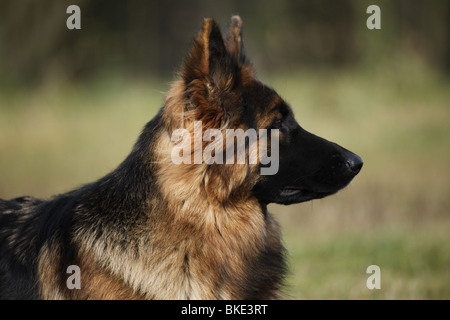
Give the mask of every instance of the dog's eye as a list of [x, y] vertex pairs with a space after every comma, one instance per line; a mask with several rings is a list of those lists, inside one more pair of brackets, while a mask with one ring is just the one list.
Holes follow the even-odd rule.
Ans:
[[281, 118], [277, 118], [273, 123], [273, 128], [278, 129], [280, 129], [282, 126], [283, 122]]

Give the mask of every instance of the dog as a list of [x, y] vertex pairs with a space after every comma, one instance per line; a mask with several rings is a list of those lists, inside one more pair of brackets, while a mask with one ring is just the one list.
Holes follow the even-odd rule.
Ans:
[[[244, 50], [241, 18], [235, 15], [223, 33], [213, 19], [205, 19], [158, 114], [147, 123], [129, 155], [116, 169], [99, 180], [46, 201], [30, 197], [0, 200], [0, 299], [276, 299], [282, 297], [283, 282], [286, 272], [286, 253], [280, 238], [279, 226], [267, 209], [268, 203], [291, 204], [326, 197], [345, 187], [360, 172], [363, 162], [360, 157], [336, 144], [307, 132], [296, 121], [289, 105], [271, 88], [260, 81]], [[238, 162], [237, 150], [229, 152], [229, 144], [223, 145], [231, 129], [256, 133], [253, 143], [247, 134], [242, 143], [245, 162]], [[222, 151], [227, 152], [223, 161], [210, 161]], [[264, 174], [263, 170], [269, 168], [269, 154], [274, 171]], [[78, 287], [70, 282], [79, 270]], [[272, 134], [261, 144], [265, 129]], [[182, 161], [173, 161], [183, 151]], [[258, 152], [266, 147], [267, 155]], [[200, 148], [200, 161], [195, 154]]]

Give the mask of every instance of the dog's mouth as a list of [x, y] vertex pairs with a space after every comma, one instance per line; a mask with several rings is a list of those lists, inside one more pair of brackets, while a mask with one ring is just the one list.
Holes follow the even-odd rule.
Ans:
[[279, 194], [282, 199], [282, 203], [296, 203], [308, 201], [314, 199], [320, 199], [336, 192], [330, 191], [323, 191], [311, 190], [299, 187], [289, 186], [281, 189]]
[[303, 190], [302, 189], [298, 189], [290, 187], [286, 188], [285, 188], [280, 191], [280, 195], [283, 197], [288, 197], [297, 195], [301, 194]]

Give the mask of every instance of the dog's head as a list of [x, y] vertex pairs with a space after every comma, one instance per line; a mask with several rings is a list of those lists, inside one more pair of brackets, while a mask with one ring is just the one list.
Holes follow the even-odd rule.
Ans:
[[[179, 80], [175, 82], [166, 99], [163, 118], [169, 133], [179, 132], [180, 127], [187, 130], [188, 140], [184, 139], [184, 146], [192, 147], [186, 157], [186, 149], [182, 148], [186, 162], [182, 163], [191, 182], [198, 178], [204, 190], [224, 202], [233, 197], [251, 194], [263, 203], [272, 203], [291, 204], [324, 197], [334, 193], [347, 185], [359, 172], [364, 162], [360, 157], [334, 143], [309, 133], [298, 124], [289, 105], [272, 89], [259, 80], [245, 53], [242, 37], [242, 20], [234, 15], [227, 30], [222, 34], [217, 24], [211, 19], [205, 19], [181, 70]], [[232, 153], [231, 160], [227, 145], [231, 142], [226, 139], [230, 129], [241, 130], [247, 133], [255, 130], [244, 136], [246, 164], [239, 163], [237, 152]], [[222, 163], [216, 161], [218, 151], [223, 151]], [[187, 136], [179, 135], [177, 139], [171, 141], [174, 145]], [[265, 144], [260, 143], [265, 132], [267, 133]], [[260, 151], [264, 146], [267, 150], [266, 156]], [[249, 160], [253, 154], [257, 160], [253, 163]], [[194, 154], [200, 148], [200, 157]], [[255, 132], [256, 138], [252, 145], [252, 138]], [[213, 138], [210, 129], [215, 129]]]

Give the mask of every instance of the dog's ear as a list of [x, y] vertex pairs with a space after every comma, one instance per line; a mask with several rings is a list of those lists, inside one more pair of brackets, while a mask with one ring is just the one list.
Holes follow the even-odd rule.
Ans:
[[219, 27], [213, 19], [208, 18], [203, 21], [202, 28], [195, 39], [192, 47], [185, 61], [181, 75], [187, 86], [194, 80], [198, 80], [210, 87], [217, 88], [221, 90], [232, 90], [235, 84], [238, 72], [238, 65], [231, 57], [227, 50]]
[[224, 35], [225, 44], [227, 49], [230, 54], [238, 63], [240, 65], [247, 71], [253, 75], [255, 72], [250, 62], [247, 58], [244, 47], [243, 39], [242, 35], [243, 25], [242, 21], [240, 17], [236, 15], [231, 17], [231, 21]]
[[238, 16], [232, 16], [231, 21], [224, 35], [225, 44], [229, 53], [231, 54], [233, 58], [240, 63], [246, 63], [246, 58], [243, 44], [242, 35], [242, 19]]

